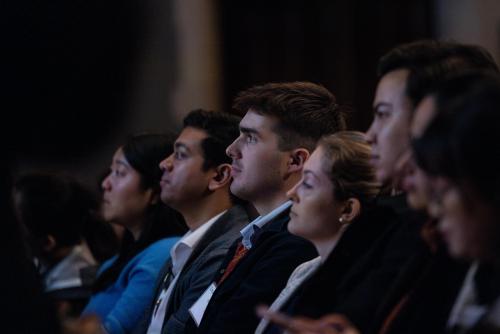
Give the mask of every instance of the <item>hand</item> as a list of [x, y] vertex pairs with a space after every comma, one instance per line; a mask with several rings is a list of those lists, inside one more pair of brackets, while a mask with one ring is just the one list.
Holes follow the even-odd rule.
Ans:
[[63, 334], [105, 334], [106, 332], [102, 326], [97, 316], [93, 316], [89, 315], [90, 316], [84, 316], [80, 318], [76, 319], [66, 319], [63, 323]]
[[326, 315], [319, 319], [314, 319], [303, 317], [290, 317], [280, 312], [270, 311], [267, 306], [259, 306], [257, 309], [257, 313], [260, 317], [264, 318], [277, 325], [285, 329], [285, 333], [292, 334], [359, 334], [358, 329], [353, 326], [348, 319], [341, 315], [334, 314]]

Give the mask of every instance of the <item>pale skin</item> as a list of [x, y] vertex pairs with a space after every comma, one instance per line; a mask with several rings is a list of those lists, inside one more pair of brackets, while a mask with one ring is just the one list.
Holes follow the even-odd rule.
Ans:
[[290, 189], [299, 181], [304, 163], [309, 157], [309, 151], [304, 148], [299, 148], [283, 151], [279, 149], [279, 138], [273, 129], [278, 121], [275, 117], [260, 114], [250, 109], [240, 123], [240, 135], [226, 150], [227, 155], [232, 158], [232, 170], [233, 182], [230, 190], [237, 196], [251, 202], [261, 216], [267, 214], [287, 200], [286, 192]]
[[293, 234], [300, 236], [313, 243], [322, 259], [326, 259], [330, 253], [338, 237], [342, 224], [348, 224], [354, 220], [360, 213], [360, 201], [354, 198], [338, 201], [334, 195], [334, 186], [326, 171], [323, 148], [320, 145], [312, 154], [305, 164], [301, 180], [287, 193], [293, 204], [290, 213], [290, 221], [288, 225], [288, 230]]
[[324, 316], [318, 319], [312, 319], [304, 317], [291, 317], [283, 313], [269, 310], [266, 306], [259, 306], [257, 309], [257, 314], [261, 317], [268, 320], [284, 329], [286, 334], [359, 334], [359, 331], [350, 323], [348, 319], [341, 315], [336, 315], [336, 314]]

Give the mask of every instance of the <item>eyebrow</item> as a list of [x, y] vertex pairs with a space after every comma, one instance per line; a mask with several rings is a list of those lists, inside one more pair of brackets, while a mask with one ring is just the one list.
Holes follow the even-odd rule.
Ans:
[[115, 159], [115, 164], [121, 165], [126, 167], [130, 167], [130, 164], [126, 161], [121, 159], [117, 159], [116, 161]]
[[185, 149], [186, 151], [190, 152], [190, 151], [189, 147], [185, 144], [181, 142], [177, 142], [174, 144], [174, 148], [178, 149], [181, 148]]
[[391, 103], [385, 102], [380, 102], [376, 104], [373, 107], [373, 109], [374, 111], [381, 107], [390, 107], [392, 111], [392, 109], [393, 105]]
[[239, 128], [240, 132], [245, 133], [257, 134], [258, 136], [259, 132], [255, 129], [242, 126], [239, 126]]
[[304, 176], [306, 175], [310, 175], [316, 179], [319, 179], [317, 175], [313, 172], [309, 170], [304, 170], [303, 172]]

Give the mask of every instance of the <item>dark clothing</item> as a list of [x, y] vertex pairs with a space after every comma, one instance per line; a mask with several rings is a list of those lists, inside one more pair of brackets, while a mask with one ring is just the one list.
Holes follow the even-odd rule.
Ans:
[[[193, 320], [190, 320], [186, 333], [253, 333], [259, 321], [255, 313], [255, 308], [259, 303], [270, 304], [285, 286], [290, 275], [298, 265], [317, 256], [317, 252], [311, 243], [299, 237], [290, 234], [287, 230], [287, 226], [289, 219], [289, 211], [288, 209], [264, 226], [256, 242], [236, 266], [234, 270], [216, 289], [207, 307], [198, 329]], [[232, 246], [213, 281], [218, 282], [223, 275], [225, 269], [235, 254], [240, 238]]]
[[444, 333], [446, 329], [446, 324], [468, 268], [468, 264], [458, 262], [451, 258], [440, 240], [422, 240], [423, 231], [429, 236], [429, 230], [435, 230], [435, 223], [429, 222], [426, 216], [415, 212], [401, 204], [406, 204], [396, 197], [394, 202], [399, 208], [404, 225], [419, 228], [416, 232], [420, 237], [422, 241], [409, 260], [402, 267], [401, 271], [383, 299], [370, 327], [363, 327], [363, 333], [408, 333]]
[[[401, 225], [393, 209], [386, 207], [366, 208], [362, 215], [347, 229], [330, 255], [320, 269], [296, 293], [289, 301], [283, 309], [288, 314], [317, 318], [330, 313], [342, 313], [352, 320], [361, 322], [370, 321], [378, 306], [380, 300], [398, 272], [402, 262], [406, 261], [414, 243], [408, 242], [407, 238], [397, 245], [399, 252], [389, 252], [385, 247], [391, 247], [390, 239], [396, 233], [401, 231]], [[268, 333], [272, 333], [277, 329], [270, 326]]]
[[[184, 333], [186, 323], [190, 317], [188, 310], [210, 284], [229, 248], [240, 235], [239, 231], [249, 222], [247, 211], [243, 206], [235, 205], [219, 218], [205, 233], [193, 250], [180, 273], [167, 305], [165, 316], [161, 333]], [[155, 287], [155, 297], [152, 304], [145, 312], [143, 320], [134, 333], [146, 333], [148, 329], [152, 315], [154, 304], [161, 292], [165, 276], [172, 269], [172, 262], [170, 258], [164, 266]]]

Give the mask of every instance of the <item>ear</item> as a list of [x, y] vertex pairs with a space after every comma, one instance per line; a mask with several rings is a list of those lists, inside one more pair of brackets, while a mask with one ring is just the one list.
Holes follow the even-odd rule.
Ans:
[[210, 180], [208, 185], [208, 189], [212, 191], [214, 191], [227, 185], [228, 185], [231, 179], [231, 166], [228, 164], [221, 164], [215, 168], [215, 170], [214, 174]]
[[296, 172], [301, 173], [302, 170], [307, 159], [309, 158], [310, 154], [308, 150], [304, 148], [299, 148], [291, 151], [287, 165], [288, 169], [287, 170], [289, 174], [296, 173]]
[[147, 196], [145, 200], [147, 201], [147, 205], [153, 205], [157, 204], [160, 200], [159, 191], [152, 187], [145, 190], [146, 196]]
[[154, 192], [154, 194], [153, 192], [151, 196], [150, 203], [152, 205], [156, 205], [160, 200], [160, 196], [158, 192]]
[[340, 219], [343, 224], [349, 224], [361, 214], [361, 204], [359, 200], [355, 198], [350, 198], [344, 202], [343, 208], [341, 214]]
[[50, 234], [49, 233], [46, 237], [42, 246], [43, 251], [48, 252], [50, 252], [56, 248], [57, 244], [57, 242], [54, 236]]

